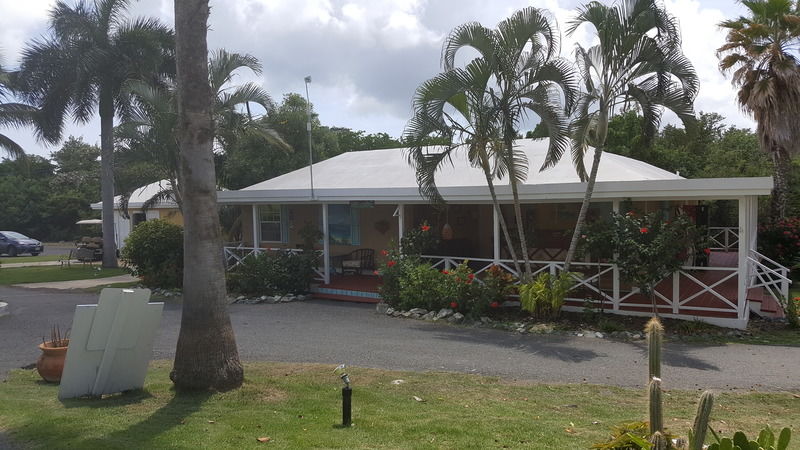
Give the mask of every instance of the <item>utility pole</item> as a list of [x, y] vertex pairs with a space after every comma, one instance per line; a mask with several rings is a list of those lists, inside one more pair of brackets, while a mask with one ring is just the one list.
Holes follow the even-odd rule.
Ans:
[[311, 103], [310, 103], [308, 86], [311, 82], [311, 76], [306, 76], [304, 80], [305, 84], [307, 103], [307, 127], [308, 137], [309, 159], [310, 185], [311, 199], [314, 200], [315, 199], [313, 179], [313, 161], [312, 138], [312, 122]]

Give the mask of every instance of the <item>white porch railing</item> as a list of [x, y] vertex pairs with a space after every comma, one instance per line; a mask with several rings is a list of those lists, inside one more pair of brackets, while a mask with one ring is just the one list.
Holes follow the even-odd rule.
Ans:
[[[227, 271], [240, 264], [241, 264], [244, 259], [251, 255], [257, 255], [266, 252], [302, 253], [303, 249], [289, 248], [270, 248], [238, 246], [227, 246], [223, 247], [223, 251], [226, 268]], [[318, 267], [313, 269], [317, 276], [315, 280], [320, 281], [324, 281], [324, 270]]]
[[747, 257], [748, 267], [748, 288], [754, 288], [761, 287], [778, 302], [779, 305], [784, 306], [785, 301], [789, 298], [789, 285], [793, 282], [789, 277], [789, 269], [758, 252], [752, 249]]
[[708, 227], [708, 235], [710, 243], [710, 249], [728, 252], [729, 250], [738, 250], [739, 234], [739, 227]]
[[[714, 312], [741, 315], [746, 306], [737, 304], [738, 289], [731, 290], [731, 283], [735, 282], [738, 272], [737, 267], [705, 267], [685, 266], [659, 284], [655, 294], [661, 301], [657, 306], [659, 312], [676, 316], [691, 316], [693, 311]], [[649, 300], [642, 304], [639, 288], [623, 287], [616, 264], [577, 261], [572, 263], [571, 270], [576, 282], [571, 291], [583, 290], [584, 298], [570, 297], [566, 299], [599, 306], [609, 304], [614, 312], [626, 313], [625, 308], [642, 308], [651, 306]], [[497, 260], [482, 258], [472, 258], [425, 255], [421, 257], [430, 261], [433, 267], [443, 270], [448, 270], [467, 260], [475, 275], [479, 274], [496, 265], [517, 276], [512, 260]], [[546, 271], [554, 275], [564, 271], [564, 263], [560, 261], [531, 261], [534, 276]], [[702, 298], [706, 300], [701, 302], [700, 297], [706, 294], [710, 294]]]

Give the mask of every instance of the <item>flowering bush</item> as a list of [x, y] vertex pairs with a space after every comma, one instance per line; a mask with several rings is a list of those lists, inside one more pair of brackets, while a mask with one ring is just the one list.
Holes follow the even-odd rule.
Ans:
[[641, 215], [628, 213], [626, 214], [613, 214], [611, 224], [614, 261], [618, 266], [622, 277], [636, 285], [645, 295], [653, 296], [653, 291], [657, 283], [680, 268], [689, 255], [695, 252], [699, 233], [689, 218], [680, 214], [671, 221], [664, 220], [660, 213]]
[[407, 231], [401, 239], [402, 254], [409, 256], [416, 256], [433, 253], [439, 244], [439, 240], [427, 222], [423, 222], [420, 226]]
[[493, 264], [490, 268], [485, 271], [485, 275], [482, 280], [485, 288], [485, 294], [491, 304], [496, 303], [498, 307], [508, 296], [514, 293], [515, 289], [514, 283], [515, 277], [501, 267]]
[[800, 217], [796, 217], [780, 220], [770, 224], [766, 224], [759, 227], [758, 246], [761, 253], [770, 258], [785, 266], [796, 270], [800, 269], [800, 229]]

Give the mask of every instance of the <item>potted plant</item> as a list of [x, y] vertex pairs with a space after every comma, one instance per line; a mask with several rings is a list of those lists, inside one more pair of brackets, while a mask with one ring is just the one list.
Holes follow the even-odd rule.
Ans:
[[69, 330], [62, 336], [61, 332], [58, 326], [52, 326], [50, 340], [45, 340], [44, 336], [39, 347], [42, 352], [37, 362], [37, 370], [40, 376], [47, 382], [60, 382], [64, 366], [67, 349], [69, 342]]

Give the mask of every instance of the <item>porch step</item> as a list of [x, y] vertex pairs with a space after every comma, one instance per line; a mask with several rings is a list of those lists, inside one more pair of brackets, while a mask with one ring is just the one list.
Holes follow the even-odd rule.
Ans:
[[315, 292], [312, 297], [316, 299], [321, 299], [342, 301], [360, 303], [368, 303], [375, 304], [379, 303], [379, 299], [367, 297], [347, 295], [327, 293], [323, 293]]
[[784, 317], [783, 309], [777, 301], [769, 295], [766, 295], [762, 293], [750, 294], [748, 297], [750, 308], [750, 310], [761, 317], [770, 318], [777, 318]]

